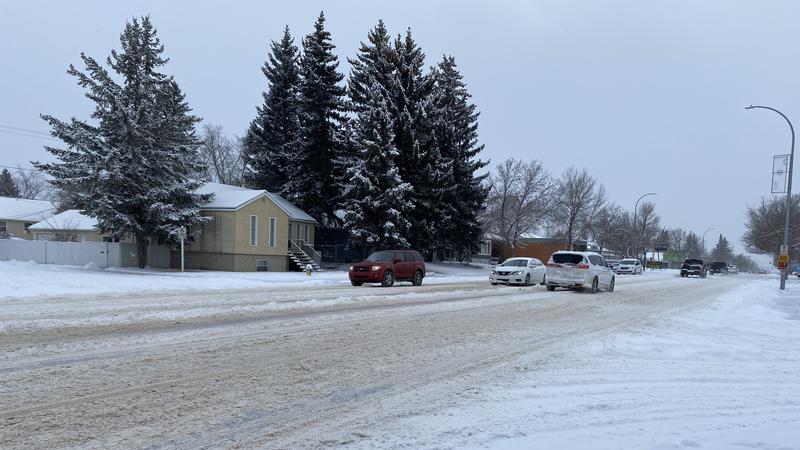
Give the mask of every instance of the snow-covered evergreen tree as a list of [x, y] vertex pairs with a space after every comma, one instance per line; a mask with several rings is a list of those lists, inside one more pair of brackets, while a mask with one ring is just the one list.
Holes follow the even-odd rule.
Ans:
[[441, 168], [444, 172], [440, 180], [444, 188], [441, 202], [443, 215], [436, 228], [436, 240], [438, 246], [452, 249], [456, 257], [460, 259], [468, 256], [476, 250], [482, 233], [479, 217], [488, 193], [482, 182], [488, 174], [476, 175], [477, 171], [488, 164], [476, 158], [483, 149], [483, 145], [478, 144], [478, 113], [474, 104], [470, 103], [470, 95], [452, 56], [445, 56], [433, 72], [434, 84], [433, 98], [434, 112], [432, 119], [436, 144], [439, 153], [445, 163]]
[[388, 33], [382, 20], [368, 33], [368, 39], [367, 43], [362, 42], [356, 57], [348, 60], [351, 65], [351, 72], [348, 82], [349, 105], [351, 110], [358, 112], [369, 108], [373, 100], [371, 97], [373, 84], [377, 82], [388, 94], [387, 108], [394, 118], [396, 115], [393, 101], [398, 91], [397, 68], [395, 62], [396, 55]]
[[298, 113], [298, 90], [300, 81], [298, 61], [299, 57], [298, 49], [287, 25], [280, 42], [271, 42], [271, 53], [261, 69], [269, 83], [268, 91], [263, 93], [264, 104], [257, 108], [257, 116], [251, 123], [243, 142], [248, 168], [246, 183], [251, 187], [279, 193], [293, 198], [292, 192], [287, 192], [290, 180], [305, 175], [294, 173], [299, 146], [300, 129]]
[[399, 154], [394, 145], [393, 123], [389, 110], [389, 94], [378, 81], [374, 81], [366, 92], [369, 102], [361, 107], [354, 128], [354, 142], [355, 158], [346, 172], [348, 182], [344, 189], [345, 226], [349, 229], [355, 245], [361, 248], [389, 248], [406, 247], [410, 244], [406, 238], [410, 225], [406, 217], [412, 205], [407, 199], [410, 193], [411, 186], [403, 182], [395, 161]]
[[11, 174], [8, 170], [4, 168], [0, 173], [0, 196], [11, 197], [15, 198], [19, 197], [19, 190], [14, 179]]
[[89, 56], [81, 55], [86, 68], [84, 72], [71, 65], [68, 71], [87, 92], [86, 96], [95, 103], [91, 122], [73, 118], [67, 122], [48, 115], [41, 116], [52, 126], [52, 134], [66, 144], [66, 148], [45, 147], [60, 161], [55, 163], [36, 163], [37, 167], [52, 176], [55, 187], [72, 193], [72, 203], [89, 216], [97, 218], [100, 232], [121, 235], [131, 233], [136, 239], [139, 267], [147, 265], [147, 246], [150, 240], [169, 240], [178, 226], [190, 227], [207, 220], [199, 215], [199, 203], [209, 198], [195, 193], [201, 183], [191, 176], [200, 172], [194, 126], [199, 119], [193, 116], [183, 94], [173, 77], [159, 71], [168, 61], [162, 56], [164, 49], [149, 18], [128, 22], [121, 36], [121, 51], [112, 50], [108, 62], [111, 72]]
[[421, 252], [429, 253], [436, 248], [435, 231], [444, 214], [441, 202], [443, 188], [442, 177], [448, 170], [437, 149], [433, 135], [432, 94], [433, 78], [423, 72], [425, 55], [408, 30], [405, 37], [398, 36], [394, 41], [395, 61], [397, 71], [398, 87], [393, 94], [395, 144], [399, 153], [398, 164], [401, 178], [412, 186], [411, 199], [413, 206], [407, 217], [411, 224], [409, 235], [410, 244]]
[[296, 167], [298, 175], [291, 178], [286, 190], [288, 197], [309, 214], [324, 224], [337, 224], [341, 221], [334, 215], [340, 206], [344, 168], [340, 163], [343, 159], [347, 140], [344, 96], [345, 88], [338, 84], [345, 78], [338, 70], [338, 58], [334, 53], [330, 33], [324, 29], [325, 17], [321, 12], [315, 24], [315, 30], [303, 38], [303, 53], [300, 59], [299, 113], [301, 130]]
[[719, 261], [724, 262], [731, 263], [734, 257], [733, 248], [729, 241], [720, 233], [718, 241], [716, 245], [713, 249], [710, 256], [712, 261]]

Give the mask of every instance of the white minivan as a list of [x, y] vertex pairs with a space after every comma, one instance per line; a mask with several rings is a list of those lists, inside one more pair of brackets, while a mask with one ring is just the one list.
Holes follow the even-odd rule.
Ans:
[[592, 293], [596, 293], [602, 288], [610, 292], [614, 292], [615, 280], [615, 274], [601, 255], [593, 252], [560, 251], [552, 254], [547, 264], [546, 283], [548, 291], [553, 291], [558, 287], [573, 289], [590, 289]]

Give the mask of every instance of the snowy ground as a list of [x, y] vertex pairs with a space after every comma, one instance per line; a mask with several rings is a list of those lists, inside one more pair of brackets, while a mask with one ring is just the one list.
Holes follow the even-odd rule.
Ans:
[[[31, 262], [2, 261], [0, 265], [0, 299], [56, 295], [116, 294], [148, 291], [172, 292], [187, 290], [197, 290], [250, 289], [284, 287], [342, 286], [350, 284], [346, 271], [329, 271], [314, 273], [310, 277], [300, 272], [235, 272], [203, 271], [181, 272], [161, 270], [140, 270], [132, 268], [118, 269], [38, 264]], [[429, 265], [425, 283], [446, 283], [483, 280], [488, 278], [488, 268], [456, 264], [450, 265]]]
[[[800, 283], [790, 283], [790, 291], [780, 294], [775, 279], [750, 282], [706, 307], [608, 335], [567, 352], [555, 364], [508, 381], [480, 388], [476, 397], [430, 413], [396, 420], [371, 433], [374, 437], [351, 447], [355, 448], [479, 448], [508, 449], [557, 448], [725, 449], [736, 448], [778, 449], [800, 448]], [[522, 359], [520, 365], [536, 364]]]
[[[261, 284], [265, 289], [200, 290], [177, 287], [168, 293], [126, 290], [78, 295], [6, 297], [0, 305], [0, 448], [431, 448], [764, 448], [798, 448], [800, 428], [800, 281], [791, 280], [789, 293], [778, 294], [776, 278], [741, 276], [683, 279], [670, 272], [620, 277], [614, 293], [547, 292], [543, 287], [489, 286], [483, 270], [479, 270], [478, 280], [386, 288], [353, 287], [335, 283], [283, 285], [285, 278]], [[122, 283], [129, 278], [155, 280], [172, 275], [86, 271]], [[39, 279], [56, 268], [72, 276], [84, 274], [83, 269], [37, 266]], [[444, 274], [441, 280], [460, 280], [459, 272]], [[203, 277], [188, 274], [199, 284]]]

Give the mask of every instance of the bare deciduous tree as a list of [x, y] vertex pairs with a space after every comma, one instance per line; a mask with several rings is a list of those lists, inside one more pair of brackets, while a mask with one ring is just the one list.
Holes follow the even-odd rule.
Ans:
[[653, 242], [660, 230], [660, 218], [655, 212], [655, 205], [650, 202], [645, 202], [640, 206], [636, 216], [636, 237], [634, 253], [637, 254], [640, 249], [649, 247]]
[[[748, 206], [746, 214], [746, 220], [745, 224], [746, 230], [742, 240], [748, 251], [753, 253], [777, 255], [783, 242], [786, 207], [786, 200], [784, 196], [773, 198], [762, 198], [760, 204], [753, 206]], [[793, 258], [797, 253], [796, 247], [800, 244], [800, 195], [792, 195], [789, 237], [789, 244]]]
[[207, 171], [200, 176], [210, 181], [232, 185], [241, 186], [243, 182], [243, 175], [245, 168], [245, 161], [243, 155], [243, 146], [240, 138], [236, 137], [231, 138], [223, 134], [221, 126], [206, 124], [203, 127], [202, 143], [198, 150]]
[[35, 170], [23, 169], [18, 165], [14, 177], [20, 198], [27, 199], [39, 199], [49, 193], [50, 186], [42, 172]]
[[513, 256], [520, 238], [523, 234], [534, 232], [546, 217], [550, 210], [555, 187], [555, 182], [539, 161], [525, 162], [511, 158], [498, 165], [494, 174], [488, 178], [489, 193], [483, 219], [488, 231], [496, 236], [511, 247]]
[[589, 174], [588, 170], [569, 167], [562, 176], [558, 183], [557, 191], [557, 207], [554, 212], [553, 218], [559, 230], [558, 234], [562, 235], [567, 241], [568, 248], [572, 248], [576, 235], [584, 231], [582, 227], [589, 219], [596, 204], [605, 202], [605, 189], [597, 187], [597, 181]]

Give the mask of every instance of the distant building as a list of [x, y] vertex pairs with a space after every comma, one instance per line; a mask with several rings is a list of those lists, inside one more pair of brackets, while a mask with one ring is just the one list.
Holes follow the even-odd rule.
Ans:
[[30, 240], [34, 237], [28, 229], [36, 223], [52, 216], [55, 212], [55, 207], [51, 202], [43, 200], [36, 200], [5, 197], [0, 196], [0, 238], [18, 238]]

